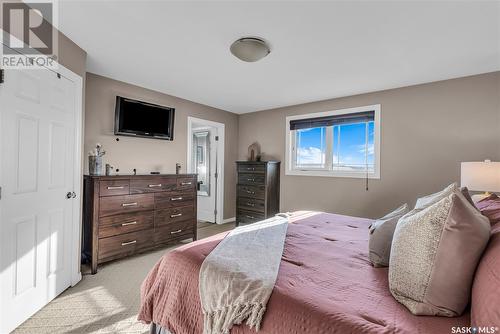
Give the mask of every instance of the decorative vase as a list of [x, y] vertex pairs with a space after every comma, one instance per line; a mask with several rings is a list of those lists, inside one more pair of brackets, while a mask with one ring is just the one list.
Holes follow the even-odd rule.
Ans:
[[89, 174], [92, 175], [102, 175], [103, 165], [102, 156], [89, 156]]
[[248, 149], [248, 153], [247, 160], [250, 161], [256, 161], [256, 158], [261, 155], [261, 151], [260, 144], [257, 142], [255, 142], [249, 146]]

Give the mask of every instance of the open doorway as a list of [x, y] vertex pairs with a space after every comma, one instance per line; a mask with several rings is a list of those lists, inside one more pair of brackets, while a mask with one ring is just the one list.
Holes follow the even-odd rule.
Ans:
[[197, 209], [198, 217], [198, 221], [221, 224], [223, 223], [224, 163], [224, 124], [192, 117], [188, 117], [187, 169], [188, 173], [193, 173], [198, 175]]

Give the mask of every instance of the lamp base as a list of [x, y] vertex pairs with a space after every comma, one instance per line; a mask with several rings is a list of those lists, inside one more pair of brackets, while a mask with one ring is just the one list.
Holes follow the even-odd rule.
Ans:
[[481, 194], [476, 194], [471, 196], [472, 199], [474, 203], [476, 203], [485, 198], [491, 195], [491, 193], [489, 192], [485, 192]]

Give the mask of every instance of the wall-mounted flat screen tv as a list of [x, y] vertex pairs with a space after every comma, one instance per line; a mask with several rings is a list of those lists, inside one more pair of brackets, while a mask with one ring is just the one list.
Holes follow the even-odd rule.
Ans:
[[174, 121], [175, 109], [173, 108], [157, 105], [117, 96], [115, 110], [115, 135], [132, 136], [138, 137], [153, 138], [168, 140], [173, 140]]

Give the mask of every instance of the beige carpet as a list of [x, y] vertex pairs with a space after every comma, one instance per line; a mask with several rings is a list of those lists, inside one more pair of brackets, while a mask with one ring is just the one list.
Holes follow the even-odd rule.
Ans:
[[[140, 286], [147, 273], [164, 253], [180, 245], [176, 245], [130, 258], [113, 262], [100, 266], [96, 275], [84, 274], [82, 281], [74, 287], [70, 288], [34, 315], [13, 332], [36, 334], [49, 333], [53, 334], [60, 333], [148, 333], [149, 327], [138, 322], [136, 318], [140, 302]], [[234, 228], [234, 223], [221, 225], [204, 224], [199, 227], [198, 234], [199, 239], [209, 236]]]

